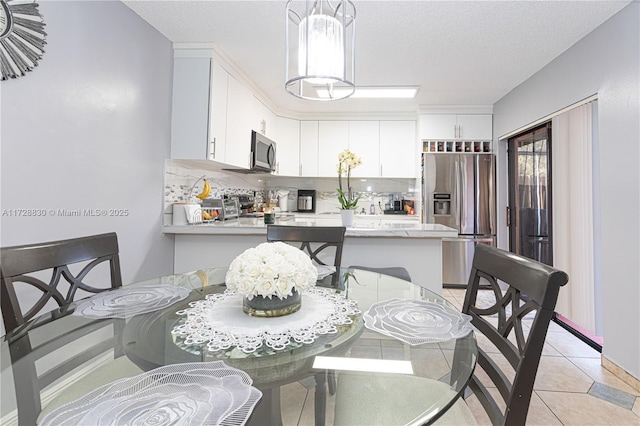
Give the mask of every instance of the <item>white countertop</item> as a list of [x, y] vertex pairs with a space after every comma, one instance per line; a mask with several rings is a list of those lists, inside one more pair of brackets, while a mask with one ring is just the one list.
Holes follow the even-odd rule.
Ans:
[[[345, 236], [350, 237], [433, 238], [457, 238], [457, 230], [438, 224], [422, 224], [417, 220], [407, 220], [408, 218], [398, 218], [393, 215], [357, 215], [353, 227], [347, 228]], [[262, 218], [241, 218], [232, 220], [192, 225], [172, 226], [163, 226], [163, 232], [167, 234], [220, 235], [266, 235], [266, 226]], [[289, 226], [342, 226], [340, 216], [331, 214], [283, 214], [276, 216], [275, 224]]]

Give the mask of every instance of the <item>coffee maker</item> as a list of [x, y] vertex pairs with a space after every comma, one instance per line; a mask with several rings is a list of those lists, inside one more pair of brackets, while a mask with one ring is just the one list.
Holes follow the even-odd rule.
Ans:
[[311, 213], [315, 213], [316, 203], [316, 190], [298, 190], [297, 203], [297, 211], [300, 212]]

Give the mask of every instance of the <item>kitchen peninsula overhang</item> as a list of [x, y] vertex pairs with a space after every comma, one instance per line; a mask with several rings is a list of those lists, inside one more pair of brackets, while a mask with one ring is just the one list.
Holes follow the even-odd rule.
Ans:
[[[348, 227], [345, 234], [346, 237], [410, 238], [457, 238], [457, 230], [438, 224], [422, 224], [418, 222], [391, 222], [381, 219], [358, 218], [352, 227]], [[163, 233], [167, 234], [186, 235], [266, 235], [267, 226], [261, 218], [241, 218], [236, 220], [204, 224], [175, 226], [169, 225], [163, 227]], [[276, 224], [287, 226], [341, 226], [340, 218], [334, 219], [297, 218], [281, 221], [276, 218]]]
[[[411, 220], [394, 220], [365, 216], [356, 218], [353, 228], [349, 226], [346, 231], [341, 264], [345, 267], [356, 265], [384, 267], [401, 266], [407, 269], [414, 283], [441, 295], [442, 289], [442, 244], [444, 239], [457, 238], [457, 230], [438, 224], [424, 224]], [[241, 218], [228, 221], [197, 225], [171, 226], [162, 227], [164, 234], [174, 239], [174, 272], [179, 273], [215, 267], [227, 267], [234, 258], [245, 250], [266, 241], [267, 226], [262, 218]], [[315, 215], [311, 218], [296, 214], [294, 219], [276, 220], [276, 224], [291, 226], [342, 226], [339, 217]]]

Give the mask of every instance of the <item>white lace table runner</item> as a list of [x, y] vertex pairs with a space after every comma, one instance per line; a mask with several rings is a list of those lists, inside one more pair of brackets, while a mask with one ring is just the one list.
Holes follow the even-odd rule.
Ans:
[[221, 361], [177, 364], [161, 367], [130, 378], [121, 379], [101, 387], [72, 402], [59, 407], [44, 417], [40, 425], [188, 425], [244, 425], [262, 395], [260, 391], [251, 386], [252, 380], [244, 371], [228, 366]]
[[103, 292], [78, 302], [73, 314], [90, 318], [127, 318], [137, 315], [152, 312], [166, 307], [186, 298], [190, 293], [190, 289], [167, 284], [156, 284], [133, 287], [123, 287], [110, 291]]
[[370, 329], [412, 345], [441, 342], [465, 336], [471, 331], [470, 316], [456, 311], [444, 304], [436, 301], [408, 300], [400, 299], [391, 299], [373, 304], [363, 316], [366, 328]]
[[300, 343], [312, 343], [321, 335], [337, 333], [337, 326], [354, 323], [350, 316], [359, 314], [356, 301], [347, 299], [342, 295], [323, 288], [314, 287], [301, 293], [302, 301], [300, 310], [292, 314], [280, 317], [268, 318], [251, 317], [243, 312], [242, 307], [243, 297], [234, 292], [207, 295], [205, 299], [189, 303], [191, 307], [176, 313], [187, 317], [172, 329], [172, 333], [183, 338], [186, 345], [201, 345], [206, 343], [207, 349], [212, 352], [237, 347], [246, 353], [252, 353], [264, 344], [275, 350], [285, 349], [293, 341]]

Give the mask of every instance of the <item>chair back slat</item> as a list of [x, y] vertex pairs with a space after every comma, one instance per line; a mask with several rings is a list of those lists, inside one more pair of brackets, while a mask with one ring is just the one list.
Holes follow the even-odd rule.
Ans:
[[[475, 374], [469, 385], [487, 412], [493, 424], [521, 425], [525, 423], [541, 355], [548, 328], [553, 315], [560, 288], [568, 282], [567, 274], [552, 267], [519, 255], [485, 245], [477, 245], [462, 312], [472, 316], [471, 324], [492, 343], [511, 365], [515, 374], [512, 382], [507, 378], [514, 375], [506, 374], [497, 363], [490, 358], [492, 354], [484, 350], [478, 351], [478, 363], [493, 383], [487, 386]], [[487, 387], [498, 387], [507, 409], [503, 413], [494, 398], [487, 392]], [[532, 321], [528, 332], [521, 326], [525, 316]], [[480, 289], [492, 295], [492, 300], [487, 300], [479, 297]], [[488, 286], [490, 290], [483, 290]]]
[[[115, 233], [97, 235], [50, 242], [1, 248], [0, 253], [0, 281], [2, 314], [6, 332], [8, 333], [38, 315], [49, 301], [54, 300], [61, 308], [72, 302], [78, 289], [93, 293], [122, 286], [117, 237]], [[109, 288], [97, 288], [86, 283], [84, 279], [95, 267], [105, 262], [109, 262]], [[26, 310], [22, 308], [15, 288], [17, 282], [27, 284], [30, 288], [37, 289], [41, 294], [37, 301]], [[67, 266], [81, 262], [90, 262], [75, 276]], [[48, 283], [30, 274], [51, 270], [51, 277]], [[58, 286], [62, 280], [69, 284], [69, 288], [64, 295]]]
[[[267, 241], [278, 241], [294, 243], [300, 243], [299, 248], [307, 253], [312, 260], [322, 265], [326, 265], [326, 263], [318, 257], [324, 251], [335, 247], [335, 252], [333, 261], [333, 265], [337, 270], [341, 265], [344, 237], [346, 231], [346, 227], [318, 227], [296, 226], [268, 225], [267, 230]], [[337, 283], [339, 277], [337, 273], [333, 276], [333, 284]]]
[[267, 241], [274, 241], [306, 242], [327, 243], [343, 243], [346, 227], [327, 227], [295, 226], [273, 225], [268, 225], [267, 230]]
[[483, 355], [478, 359], [478, 363], [484, 370], [498, 390], [505, 401], [508, 399], [511, 389], [511, 382], [504, 373], [492, 359], [481, 349], [477, 350]]
[[491, 395], [488, 389], [474, 376], [471, 380], [470, 385], [479, 401], [487, 413], [492, 424], [493, 425], [500, 425], [504, 424], [504, 415], [502, 411], [495, 400]]

